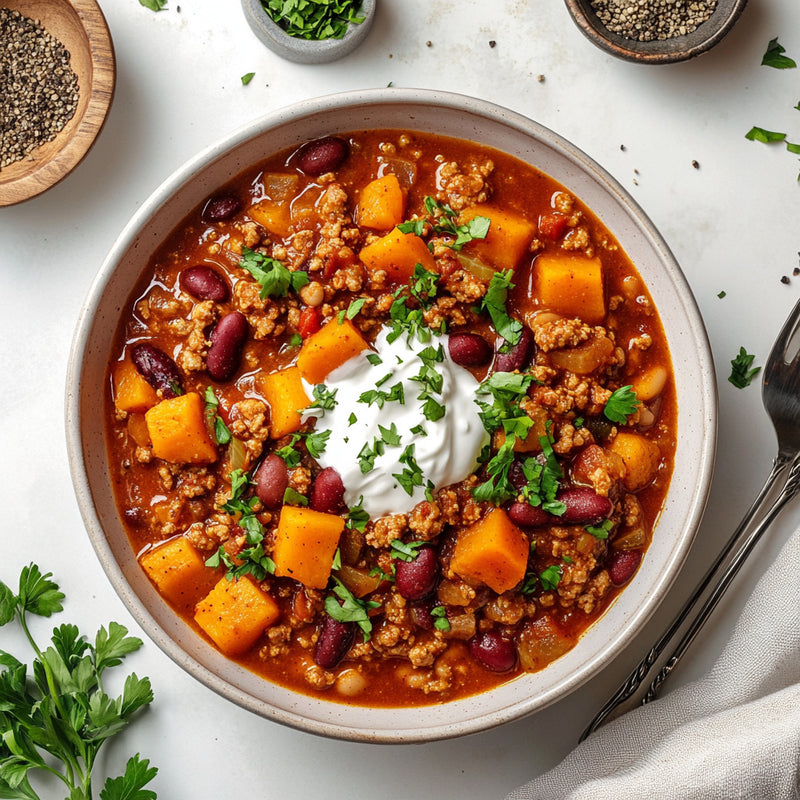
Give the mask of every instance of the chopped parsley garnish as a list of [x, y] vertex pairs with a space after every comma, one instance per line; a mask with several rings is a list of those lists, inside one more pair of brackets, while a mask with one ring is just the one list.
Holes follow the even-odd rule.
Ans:
[[356, 504], [349, 509], [346, 523], [346, 527], [362, 532], [366, 529], [367, 524], [369, 521], [369, 514], [362, 507], [363, 495]]
[[383, 363], [381, 357], [376, 353], [371, 352], [366, 355], [367, 361], [373, 366], [377, 366]]
[[252, 80], [255, 75], [255, 72], [250, 72], [241, 76], [241, 81], [242, 85], [248, 85]]
[[630, 384], [619, 388], [613, 392], [607, 401], [603, 411], [606, 418], [617, 424], [625, 424], [629, 415], [634, 413], [639, 405], [639, 401]]
[[360, 297], [350, 303], [347, 309], [340, 310], [337, 316], [339, 324], [341, 324], [346, 320], [352, 320], [361, 310], [366, 302], [366, 297]]
[[406, 492], [409, 496], [413, 496], [414, 487], [424, 485], [422, 472], [414, 457], [415, 444], [411, 443], [404, 450], [398, 460], [405, 467], [401, 473], [392, 473], [392, 477], [396, 478], [399, 484]]
[[369, 443], [365, 443], [359, 452], [357, 456], [361, 473], [366, 474], [374, 468], [374, 463], [376, 458], [384, 454], [385, 450], [383, 442], [376, 438], [370, 447]]
[[348, 418], [348, 424], [351, 426], [357, 422], [357, 418], [355, 414], [352, 411]]
[[139, 0], [140, 4], [144, 7], [155, 12], [163, 10], [166, 6], [168, 0]]
[[415, 266], [414, 274], [409, 283], [409, 289], [411, 296], [415, 298], [423, 308], [429, 307], [436, 296], [438, 288], [439, 274], [430, 271], [424, 268], [421, 264], [417, 263]]
[[219, 401], [215, 394], [213, 388], [209, 386], [206, 389], [204, 396], [206, 415], [214, 430], [214, 434], [217, 444], [222, 445], [228, 444], [232, 440], [232, 435], [230, 430], [218, 413]]
[[447, 617], [447, 611], [445, 606], [441, 605], [437, 605], [431, 609], [430, 613], [433, 620], [433, 624], [435, 629], [445, 632], [450, 631], [451, 627], [450, 623]]
[[533, 506], [540, 506], [544, 510], [556, 516], [561, 516], [566, 512], [566, 505], [555, 498], [563, 475], [563, 471], [553, 450], [551, 437], [548, 430], [548, 434], [541, 436], [539, 440], [542, 450], [541, 460], [530, 456], [522, 464], [522, 470], [527, 482], [522, 491], [522, 495], [526, 502]]
[[[0, 650], [0, 730], [0, 797], [40, 800], [29, 780], [38, 770], [62, 781], [70, 798], [90, 798], [93, 772], [102, 746], [131, 722], [137, 712], [152, 702], [153, 694], [149, 678], [128, 674], [119, 697], [107, 694], [114, 682], [108, 680], [107, 670], [122, 663], [123, 658], [141, 648], [142, 640], [129, 636], [127, 629], [116, 621], [98, 629], [93, 642], [87, 640], [73, 624], [62, 624], [52, 630], [52, 643], [43, 651], [34, 639], [29, 626], [29, 615], [47, 618], [63, 610], [64, 595], [49, 573], [43, 574], [33, 562], [21, 570], [17, 593], [0, 581], [0, 628], [16, 620], [34, 654], [31, 668], [10, 653]], [[99, 795], [103, 800], [154, 799], [156, 794], [145, 788], [158, 771], [137, 754], [128, 759], [123, 776], [107, 779]]]
[[380, 410], [387, 401], [396, 401], [403, 405], [405, 401], [403, 386], [401, 382], [397, 382], [386, 391], [378, 388], [364, 392], [359, 397], [357, 401], [369, 405], [376, 404]]
[[745, 138], [751, 141], [756, 141], [764, 143], [768, 143], [781, 142], [785, 140], [787, 135], [786, 133], [771, 131], [761, 127], [754, 126], [745, 134]]
[[296, 468], [300, 463], [302, 455], [295, 447], [297, 443], [303, 436], [295, 432], [292, 436], [289, 444], [281, 448], [275, 450], [274, 453], [284, 461], [287, 468], [292, 469]]
[[383, 443], [389, 446], [398, 447], [401, 443], [401, 438], [397, 429], [396, 423], [391, 423], [390, 427], [386, 428], [378, 423], [378, 427], [381, 434], [381, 439]]
[[287, 505], [302, 506], [308, 506], [309, 499], [290, 486], [285, 489], [283, 497], [283, 503]]
[[337, 402], [335, 398], [338, 390], [336, 389], [330, 390], [323, 384], [317, 384], [312, 391], [312, 394], [315, 402], [306, 409], [306, 411], [312, 411], [323, 412], [327, 410], [331, 410], [336, 406]]
[[721, 290], [717, 295], [718, 299], [722, 299], [727, 296], [725, 295], [727, 294], [725, 290]]
[[407, 562], [414, 560], [418, 555], [419, 549], [427, 543], [423, 541], [414, 541], [406, 543], [399, 539], [396, 539], [391, 542], [390, 549], [390, 554], [392, 558]]
[[589, 525], [585, 526], [585, 530], [598, 539], [607, 539], [613, 527], [613, 523], [611, 519], [606, 519], [599, 525], [595, 526]]
[[261, 286], [260, 298], [264, 299], [268, 297], [285, 297], [291, 290], [296, 292], [309, 283], [309, 278], [307, 273], [301, 270], [291, 271], [278, 260], [263, 255], [244, 246], [239, 266], [249, 272]]
[[305, 442], [307, 451], [312, 458], [318, 459], [327, 446], [327, 442], [331, 434], [331, 430], [323, 431], [310, 431], [305, 436]]
[[777, 37], [769, 41], [767, 49], [762, 58], [761, 65], [768, 66], [777, 69], [786, 69], [795, 68], [797, 65], [793, 59], [785, 55], [785, 48], [779, 44]]
[[563, 568], [559, 565], [551, 565], [543, 570], [539, 575], [539, 579], [541, 583], [542, 587], [545, 591], [552, 591], [556, 590], [563, 574]]
[[340, 598], [341, 603], [337, 601], [335, 597], [329, 595], [325, 600], [324, 606], [327, 613], [335, 620], [341, 622], [354, 622], [362, 629], [364, 641], [368, 641], [371, 635], [372, 624], [368, 614], [369, 609], [377, 608], [380, 604], [374, 601], [366, 601], [355, 597], [339, 579], [333, 576], [334, 585], [331, 590]]
[[512, 280], [514, 271], [510, 269], [502, 272], [497, 272], [492, 276], [486, 293], [479, 306], [479, 311], [488, 313], [499, 336], [506, 340], [509, 347], [517, 344], [522, 336], [523, 326], [521, 322], [509, 316], [506, 307], [508, 291], [514, 287]]
[[428, 436], [427, 432], [421, 422], [411, 428], [410, 427], [410, 432], [419, 436]]
[[489, 231], [490, 225], [489, 217], [475, 216], [465, 224], [457, 225], [456, 220], [458, 215], [449, 205], [436, 201], [432, 196], [427, 196], [424, 201], [426, 210], [433, 220], [433, 229], [435, 233], [447, 235], [454, 237], [452, 241], [446, 245], [455, 251], [460, 251], [465, 244], [477, 239], [485, 239]]
[[302, 335], [298, 333], [294, 333], [290, 338], [288, 343], [290, 347], [302, 346], [303, 341]]
[[366, 18], [360, 14], [362, 0], [262, 0], [262, 5], [271, 19], [290, 35], [296, 38], [311, 40], [339, 39], [344, 36], [350, 24], [360, 24]]
[[729, 382], [739, 389], [743, 389], [749, 386], [755, 376], [760, 371], [761, 367], [752, 367], [755, 356], [747, 353], [744, 347], [740, 347], [739, 353], [731, 362], [731, 373], [728, 378]]

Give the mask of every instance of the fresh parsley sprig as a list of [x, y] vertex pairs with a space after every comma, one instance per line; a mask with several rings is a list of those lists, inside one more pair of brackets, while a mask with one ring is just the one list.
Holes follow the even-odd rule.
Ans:
[[[424, 201], [426, 211], [431, 221], [432, 232], [453, 238], [445, 244], [456, 252], [460, 251], [465, 244], [477, 239], [485, 239], [489, 231], [490, 225], [490, 219], [482, 216], [475, 216], [465, 224], [456, 224], [458, 215], [449, 205], [440, 202], [431, 196], [427, 196]], [[404, 233], [414, 233], [419, 236], [423, 235], [426, 219], [416, 219], [402, 223], [397, 227]]]
[[[39, 769], [62, 780], [68, 790], [70, 800], [89, 800], [92, 796], [92, 772], [102, 745], [125, 727], [138, 711], [152, 702], [153, 694], [149, 679], [130, 674], [125, 681], [121, 695], [115, 698], [106, 694], [103, 683], [106, 670], [119, 665], [127, 655], [139, 649], [142, 640], [129, 636], [125, 627], [115, 622], [99, 629], [93, 642], [88, 642], [75, 625], [63, 624], [53, 629], [51, 645], [42, 651], [33, 637], [28, 622], [29, 615], [47, 617], [63, 610], [64, 595], [49, 573], [42, 574], [37, 565], [31, 564], [21, 570], [17, 594], [0, 581], [0, 627], [17, 620], [35, 655], [30, 676], [26, 665], [8, 652], [0, 651], [0, 797], [40, 800], [30, 781], [30, 776]], [[124, 775], [107, 779], [100, 795], [103, 800], [155, 800], [157, 794], [144, 788], [158, 772], [137, 754], [128, 760]]]
[[341, 622], [355, 622], [362, 631], [364, 642], [368, 641], [371, 635], [372, 625], [368, 612], [380, 606], [379, 602], [362, 600], [354, 596], [340, 580], [334, 576], [332, 590], [339, 599], [331, 595], [326, 596], [324, 605], [325, 611], [335, 620]]
[[522, 323], [509, 315], [506, 306], [509, 291], [514, 287], [513, 280], [514, 271], [511, 269], [493, 274], [486, 292], [479, 306], [479, 311], [488, 313], [499, 336], [506, 340], [508, 346], [512, 347], [518, 343], [522, 335], [523, 327]]
[[263, 299], [269, 297], [285, 297], [291, 291], [298, 292], [301, 288], [309, 283], [308, 274], [302, 270], [292, 271], [279, 261], [243, 246], [239, 266], [249, 272], [261, 286], [260, 297]]
[[628, 385], [619, 388], [613, 392], [607, 401], [603, 410], [604, 416], [612, 422], [619, 424], [625, 424], [629, 415], [634, 413], [640, 404], [632, 385]]
[[761, 366], [753, 367], [755, 356], [747, 353], [744, 347], [740, 347], [739, 353], [734, 358], [731, 362], [731, 373], [728, 378], [729, 382], [739, 389], [743, 389], [750, 385], [753, 379], [761, 370]]
[[365, 18], [361, 13], [361, 0], [262, 0], [262, 5], [269, 16], [292, 37], [311, 40], [339, 39], [344, 36], [350, 24], [361, 24]]
[[769, 41], [767, 48], [762, 58], [761, 65], [768, 66], [777, 69], [787, 69], [794, 68], [798, 65], [795, 60], [785, 55], [785, 48], [779, 44], [777, 37]]
[[212, 387], [210, 386], [206, 388], [204, 396], [206, 416], [213, 428], [216, 442], [220, 445], [228, 444], [232, 440], [232, 435], [230, 430], [218, 412], [219, 406], [219, 401]]

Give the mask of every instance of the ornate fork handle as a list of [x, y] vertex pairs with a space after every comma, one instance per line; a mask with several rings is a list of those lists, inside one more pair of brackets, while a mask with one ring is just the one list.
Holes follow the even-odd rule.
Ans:
[[[603, 724], [616, 709], [636, 695], [652, 669], [678, 632], [690, 617], [699, 600], [711, 590], [668, 660], [652, 680], [641, 702], [645, 704], [655, 699], [662, 685], [692, 643], [758, 541], [786, 504], [800, 489], [800, 458], [779, 454], [760, 492], [735, 531], [692, 595], [670, 625], [605, 705], [601, 709], [581, 736], [581, 741]], [[788, 468], [789, 473], [778, 495], [749, 534], [751, 521], [761, 512], [778, 481]]]

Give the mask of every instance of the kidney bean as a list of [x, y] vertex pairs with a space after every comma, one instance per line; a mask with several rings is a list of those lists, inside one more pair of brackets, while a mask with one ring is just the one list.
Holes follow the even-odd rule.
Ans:
[[516, 649], [514, 643], [496, 631], [488, 631], [478, 634], [468, 641], [468, 647], [470, 654], [483, 666], [487, 669], [494, 672], [506, 672], [514, 667], [517, 657]]
[[224, 302], [228, 300], [230, 295], [228, 285], [219, 273], [211, 267], [206, 265], [196, 265], [185, 270], [181, 273], [180, 280], [181, 287], [188, 293], [199, 300], [211, 300], [217, 302]]
[[642, 550], [611, 550], [610, 559], [608, 566], [609, 577], [614, 584], [618, 586], [622, 585], [628, 582], [636, 571], [641, 561], [642, 555]]
[[206, 202], [201, 215], [204, 220], [214, 222], [227, 220], [236, 214], [241, 208], [241, 202], [237, 196], [229, 193], [222, 193], [212, 197]]
[[138, 371], [155, 390], [160, 390], [164, 398], [174, 398], [183, 392], [182, 384], [178, 368], [170, 356], [151, 344], [145, 342], [134, 345], [129, 354], [133, 363]]
[[308, 142], [299, 148], [295, 155], [297, 167], [306, 174], [315, 177], [336, 170], [345, 160], [349, 154], [349, 144], [341, 138], [329, 136]]
[[417, 627], [430, 631], [434, 629], [434, 620], [431, 613], [432, 607], [431, 600], [412, 603], [408, 605], [410, 615], [412, 620]]
[[521, 491], [526, 486], [528, 481], [525, 476], [521, 462], [517, 460], [514, 460], [509, 468], [508, 477], [511, 484], [517, 491]]
[[568, 524], [595, 525], [608, 518], [613, 508], [613, 503], [609, 498], [598, 495], [590, 487], [574, 486], [562, 490], [557, 493], [556, 499], [565, 504], [566, 510], [560, 518], [563, 522]]
[[529, 328], [523, 325], [522, 332], [519, 341], [507, 352], [498, 352], [494, 364], [494, 370], [498, 372], [512, 372], [516, 370], [521, 370], [531, 362], [534, 352], [534, 339], [533, 334]]
[[263, 460], [256, 471], [254, 477], [256, 495], [267, 509], [276, 509], [282, 504], [285, 491], [288, 486], [288, 473], [284, 461], [278, 455], [271, 453]]
[[208, 352], [206, 362], [209, 375], [216, 381], [225, 381], [231, 378], [238, 368], [241, 358], [242, 350], [248, 334], [248, 326], [246, 318], [239, 312], [231, 312], [220, 319], [210, 336], [211, 345]]
[[353, 643], [355, 632], [354, 624], [336, 621], [331, 617], [326, 615], [323, 621], [319, 636], [314, 651], [314, 662], [324, 669], [334, 669], [345, 655]]
[[343, 502], [344, 488], [342, 480], [338, 472], [333, 467], [327, 467], [321, 471], [314, 481], [311, 491], [309, 504], [311, 509], [326, 513], [336, 513], [341, 507]]
[[507, 513], [513, 523], [521, 527], [540, 527], [555, 523], [555, 518], [540, 507], [536, 507], [524, 502], [513, 502], [509, 508]]
[[492, 354], [491, 346], [482, 336], [472, 333], [456, 333], [449, 336], [448, 347], [451, 359], [457, 364], [463, 366], [481, 366], [488, 363]]
[[397, 590], [401, 596], [409, 600], [418, 600], [429, 594], [435, 586], [440, 570], [437, 552], [431, 547], [421, 547], [418, 551], [416, 557], [410, 561], [397, 560], [395, 566], [395, 583]]

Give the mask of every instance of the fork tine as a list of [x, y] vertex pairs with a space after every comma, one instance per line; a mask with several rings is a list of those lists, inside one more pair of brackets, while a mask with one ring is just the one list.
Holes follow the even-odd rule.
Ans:
[[764, 384], [767, 384], [772, 373], [775, 369], [787, 364], [797, 362], [800, 351], [800, 346], [791, 357], [791, 361], [787, 362], [786, 355], [787, 349], [794, 338], [800, 325], [800, 300], [798, 300], [785, 322], [774, 343], [767, 360], [764, 372]]

